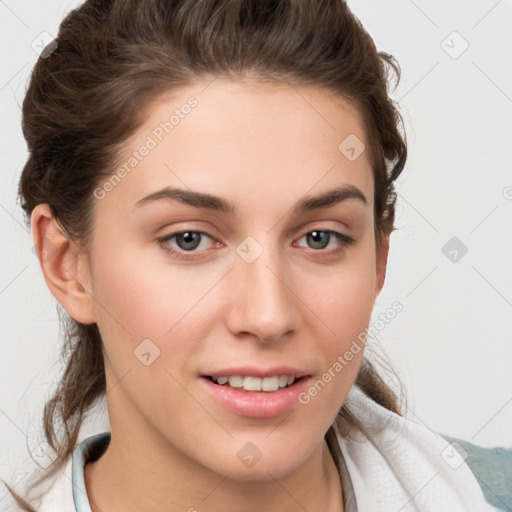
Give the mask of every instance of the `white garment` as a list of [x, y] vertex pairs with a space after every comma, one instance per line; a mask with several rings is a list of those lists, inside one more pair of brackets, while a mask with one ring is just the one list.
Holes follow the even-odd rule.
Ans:
[[[371, 441], [359, 430], [352, 428], [350, 440], [337, 435], [343, 457], [342, 466], [342, 479], [345, 495], [348, 500], [345, 512], [495, 512], [499, 510], [488, 503], [475, 476], [467, 465], [446, 440], [423, 425], [412, 420], [398, 415], [377, 404], [366, 396], [357, 385], [353, 385], [347, 398], [347, 405], [361, 422], [366, 431], [384, 428], [379, 432], [369, 433]], [[87, 460], [89, 450], [101, 440], [105, 441], [106, 433], [90, 437], [80, 443], [39, 504], [38, 512], [90, 512], [83, 477], [83, 468]]]
[[346, 404], [367, 429], [378, 429], [385, 426], [379, 433], [370, 434], [371, 442], [358, 430], [352, 430], [355, 440], [342, 438], [337, 431], [337, 436], [352, 484], [359, 512], [494, 512], [499, 510], [488, 503], [474, 474], [453, 447], [444, 439], [423, 425], [398, 415], [381, 406], [366, 396], [358, 386], [351, 387]]

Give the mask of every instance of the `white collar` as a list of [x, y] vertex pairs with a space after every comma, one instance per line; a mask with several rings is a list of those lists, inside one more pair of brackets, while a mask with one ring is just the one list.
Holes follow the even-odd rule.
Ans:
[[366, 434], [355, 428], [351, 430], [353, 439], [345, 439], [336, 431], [344, 460], [349, 472], [357, 503], [357, 512], [438, 512], [442, 511], [457, 512], [494, 512], [498, 510], [487, 502], [479, 483], [470, 468], [450, 443], [438, 434], [421, 424], [392, 412], [368, 398], [358, 386], [354, 385], [347, 396], [346, 405], [362, 424]]

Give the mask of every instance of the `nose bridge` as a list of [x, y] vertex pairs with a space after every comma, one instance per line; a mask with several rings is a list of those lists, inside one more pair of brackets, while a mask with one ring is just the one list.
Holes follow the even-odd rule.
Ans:
[[236, 249], [235, 267], [232, 274], [233, 286], [231, 319], [233, 324], [229, 327], [235, 332], [247, 332], [255, 335], [266, 341], [272, 341], [278, 339], [295, 327], [294, 322], [295, 314], [292, 293], [284, 270], [286, 265], [278, 248], [266, 242], [262, 243], [251, 237], [247, 237]]

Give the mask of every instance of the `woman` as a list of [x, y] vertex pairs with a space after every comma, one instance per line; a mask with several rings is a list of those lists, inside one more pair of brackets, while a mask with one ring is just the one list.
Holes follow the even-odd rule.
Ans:
[[[453, 470], [439, 454], [450, 447], [448, 441], [402, 416], [402, 404], [365, 357], [366, 335], [374, 303], [384, 283], [395, 204], [394, 182], [404, 168], [407, 151], [399, 113], [387, 93], [387, 71], [400, 72], [392, 57], [381, 52], [343, 2], [159, 1], [122, 0], [110, 2], [88, 1], [65, 18], [55, 42], [37, 62], [23, 106], [23, 126], [30, 153], [19, 184], [23, 208], [30, 220], [45, 282], [67, 314], [69, 357], [59, 388], [45, 409], [45, 434], [57, 457], [29, 492], [34, 509], [88, 512], [175, 510], [359, 511], [374, 510], [493, 510], [467, 463]], [[77, 443], [82, 420], [103, 395], [107, 401], [111, 431]]]

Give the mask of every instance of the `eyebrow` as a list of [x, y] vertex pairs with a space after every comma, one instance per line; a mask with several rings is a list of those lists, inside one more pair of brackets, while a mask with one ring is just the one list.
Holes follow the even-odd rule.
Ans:
[[[214, 211], [231, 215], [235, 215], [237, 211], [235, 205], [224, 199], [210, 194], [195, 191], [166, 187], [141, 199], [135, 203], [134, 208], [135, 209], [162, 199], [169, 200], [177, 200], [187, 204], [196, 208], [208, 209]], [[346, 184], [330, 190], [316, 196], [306, 196], [297, 202], [293, 209], [294, 215], [300, 215], [311, 211], [330, 207], [349, 199], [358, 199], [367, 207], [369, 203], [361, 190], [354, 185]]]

